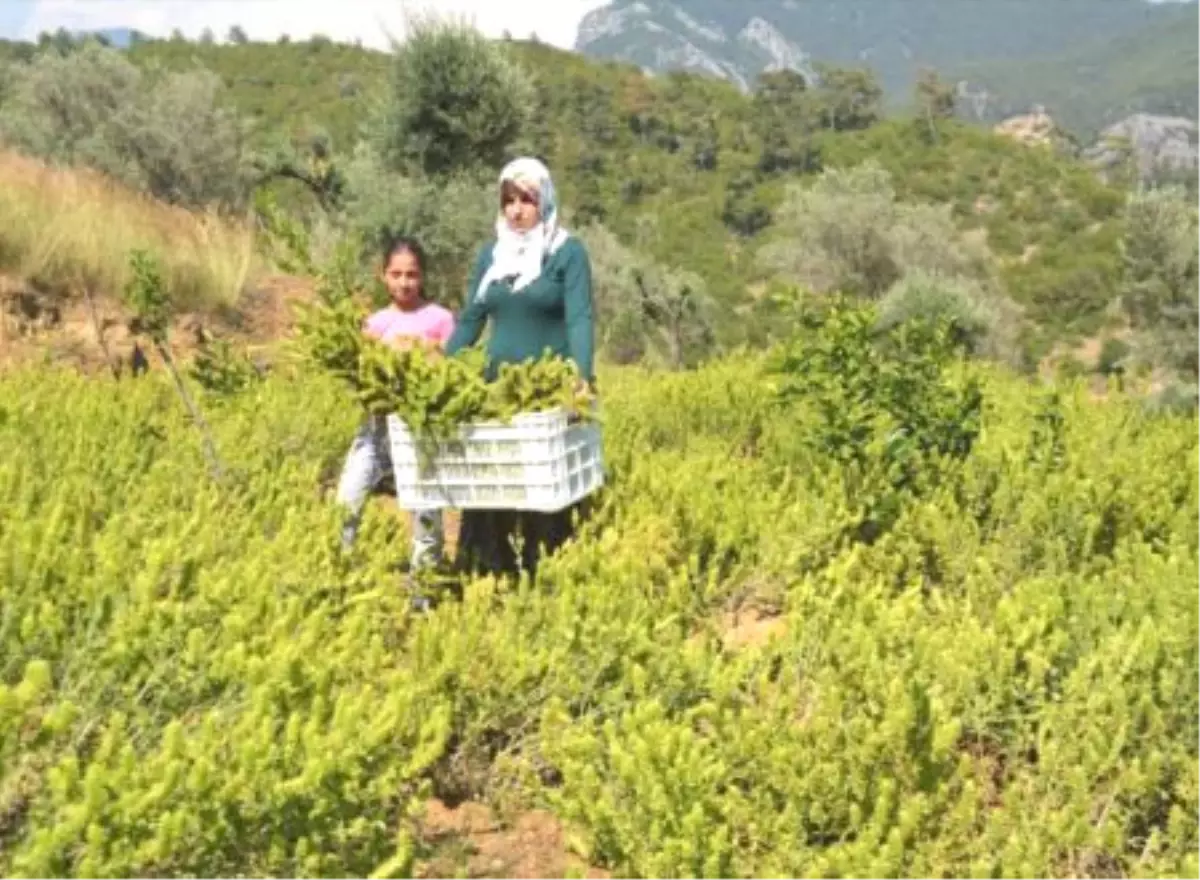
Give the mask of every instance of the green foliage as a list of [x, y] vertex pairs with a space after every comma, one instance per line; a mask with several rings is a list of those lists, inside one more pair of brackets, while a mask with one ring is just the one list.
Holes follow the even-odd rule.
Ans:
[[778, 398], [783, 404], [804, 406], [804, 419], [816, 426], [801, 442], [810, 456], [836, 463], [842, 469], [847, 504], [863, 511], [854, 527], [856, 535], [874, 540], [894, 523], [905, 503], [925, 496], [948, 478], [949, 470], [969, 454], [981, 428], [982, 388], [974, 378], [960, 384], [950, 369], [962, 350], [954, 325], [939, 316], [914, 316], [902, 321], [883, 321], [872, 306], [850, 306], [837, 298], [816, 307], [803, 307], [797, 317], [800, 332], [776, 354], [773, 369]]
[[188, 374], [198, 385], [215, 398], [220, 399], [243, 393], [259, 381], [263, 377], [254, 362], [243, 352], [238, 350], [226, 339], [217, 338], [206, 340], [188, 367]]
[[361, 238], [351, 235], [345, 235], [337, 239], [328, 253], [319, 253], [310, 230], [282, 209], [269, 192], [260, 192], [256, 200], [256, 210], [267, 247], [273, 258], [284, 270], [313, 279], [316, 299], [322, 305], [333, 306], [349, 303], [353, 308], [359, 300], [369, 299], [371, 277], [364, 265], [367, 259]]
[[606, 361], [618, 364], [642, 363], [663, 365], [675, 368], [691, 364], [711, 351], [715, 334], [716, 310], [701, 279], [691, 272], [661, 266], [626, 247], [602, 225], [592, 225], [578, 231], [587, 246], [592, 265], [599, 349]]
[[153, 253], [143, 250], [136, 250], [130, 253], [130, 277], [123, 292], [124, 303], [133, 312], [135, 332], [144, 334], [157, 343], [165, 343], [172, 315], [172, 308], [168, 290], [160, 263]]
[[819, 87], [813, 94], [816, 98], [815, 115], [823, 126], [834, 131], [854, 131], [868, 128], [881, 120], [883, 91], [875, 77], [869, 70], [862, 68], [844, 68], [828, 63], [815, 63], [814, 70]]
[[164, 201], [194, 207], [213, 204], [223, 207], [237, 207], [245, 202], [247, 165], [241, 124], [229, 108], [223, 106], [220, 79], [210, 71], [198, 70], [172, 74], [138, 68], [117, 52], [89, 42], [68, 54], [42, 53], [25, 65], [14, 68], [8, 96], [0, 108], [0, 140], [42, 159], [97, 168]]
[[560, 407], [583, 412], [587, 407], [577, 407], [579, 376], [570, 362], [551, 357], [501, 369], [494, 383], [485, 379], [486, 357], [481, 349], [471, 349], [447, 358], [421, 344], [398, 347], [371, 339], [362, 332], [366, 313], [347, 300], [329, 305], [313, 304], [304, 309], [295, 344], [309, 364], [343, 383], [367, 413], [375, 415], [397, 414], [413, 431], [443, 440], [455, 436], [461, 426], [477, 421], [508, 421], [519, 412], [539, 412]]
[[1123, 194], [1077, 162], [1048, 150], [1036, 149], [956, 123], [941, 123], [937, 143], [929, 144], [911, 124], [889, 121], [862, 133], [826, 142], [826, 164], [844, 170], [872, 160], [888, 171], [900, 202], [947, 203], [961, 232], [982, 236], [995, 260], [994, 270], [1001, 289], [1024, 309], [1027, 325], [1053, 340], [1072, 332], [1096, 331], [1119, 292]]
[[876, 161], [870, 160], [847, 170], [825, 170], [809, 187], [793, 184], [777, 214], [776, 231], [759, 254], [765, 269], [820, 293], [843, 292], [876, 299], [908, 272], [921, 271], [952, 276], [978, 277], [986, 271], [986, 253], [962, 240], [947, 206], [898, 203], [890, 174]]
[[1132, 350], [1130, 345], [1125, 340], [1114, 337], [1106, 338], [1102, 346], [1098, 358], [1097, 371], [1103, 375], [1108, 376], [1123, 374], [1126, 370], [1126, 362]]
[[[336, 551], [341, 512], [315, 489], [328, 463], [339, 462], [361, 413], [336, 381], [281, 369], [216, 410], [212, 429], [243, 484], [208, 483], [200, 450], [161, 373], [130, 383], [37, 367], [0, 376], [0, 504], [0, 608], [0, 872], [7, 876], [350, 876], [434, 874], [419, 819], [430, 796], [492, 802], [506, 819], [533, 808], [551, 811], [589, 863], [618, 876], [1195, 876], [1198, 820], [1197, 417], [1149, 413], [1123, 391], [1096, 403], [1081, 386], [1059, 388], [1056, 403], [996, 369], [939, 360], [925, 343], [867, 353], [871, 317], [847, 309], [806, 334], [826, 358], [840, 339], [856, 354], [848, 380], [814, 371], [793, 374], [799, 397], [775, 404], [759, 357], [741, 355], [684, 373], [607, 370], [604, 444], [611, 485], [579, 537], [540, 565], [536, 582], [463, 581], [461, 596], [416, 619], [393, 567], [406, 550], [406, 521], [384, 504], [368, 504], [354, 555]], [[901, 505], [889, 529], [870, 543], [844, 541], [865, 500], [847, 496], [849, 475], [905, 456], [834, 435], [814, 405], [844, 398], [862, 425], [881, 431], [890, 417], [937, 447], [953, 446], [940, 411], [960, 373], [980, 380], [986, 402], [969, 456], [915, 459], [945, 479]], [[811, 448], [818, 436], [844, 451], [847, 466]]]
[[430, 297], [450, 306], [458, 305], [465, 289], [469, 265], [479, 247], [490, 232], [498, 207], [498, 193], [493, 185], [484, 185], [469, 176], [461, 174], [438, 179], [406, 175], [389, 170], [369, 147], [361, 145], [346, 167], [345, 226], [360, 240], [371, 246], [376, 257], [387, 240], [395, 235], [415, 236], [422, 243], [428, 262], [425, 278], [425, 290]]
[[1197, 293], [1200, 246], [1196, 204], [1182, 189], [1168, 187], [1137, 193], [1130, 198], [1121, 250], [1124, 265], [1122, 298], [1134, 328], [1142, 337], [1142, 345], [1151, 351], [1144, 359], [1180, 373], [1194, 381], [1200, 376], [1196, 341], [1199, 332]]
[[127, 51], [127, 58], [140, 67], [158, 67], [178, 73], [199, 67], [216, 72], [227, 85], [227, 99], [243, 118], [253, 121], [250, 139], [255, 147], [266, 148], [279, 136], [287, 141], [303, 138], [318, 129], [328, 133], [337, 151], [348, 151], [358, 138], [368, 97], [385, 84], [390, 60], [386, 53], [367, 51], [356, 46], [329, 42], [315, 45], [304, 42], [199, 45], [194, 41], [150, 40], [140, 42]]
[[403, 43], [394, 47], [388, 93], [367, 138], [389, 172], [434, 177], [479, 171], [486, 177], [496, 175], [530, 120], [533, 110], [531, 86], [524, 71], [509, 60], [499, 46], [468, 25], [431, 20], [413, 22]]
[[1019, 365], [1018, 348], [1019, 313], [1014, 305], [998, 293], [967, 277], [954, 276], [918, 269], [909, 272], [889, 289], [878, 304], [879, 326], [886, 329], [912, 319], [945, 320], [957, 340], [973, 355], [994, 359], [1015, 366]]
[[327, 133], [317, 131], [308, 135], [303, 144], [280, 137], [253, 157], [256, 176], [255, 185], [260, 191], [271, 192], [270, 185], [278, 181], [293, 181], [303, 186], [316, 200], [318, 205], [327, 213], [334, 213], [340, 208], [345, 193], [346, 183], [344, 172], [332, 154], [332, 146]]
[[188, 411], [201, 437], [206, 458], [213, 478], [218, 481], [224, 477], [225, 469], [218, 456], [212, 434], [204, 417], [182, 379], [170, 351], [168, 335], [173, 311], [171, 295], [160, 261], [157, 256], [145, 250], [135, 249], [129, 254], [130, 276], [123, 291], [124, 304], [134, 314], [129, 326], [133, 333], [143, 335], [151, 340], [164, 362], [182, 402]]

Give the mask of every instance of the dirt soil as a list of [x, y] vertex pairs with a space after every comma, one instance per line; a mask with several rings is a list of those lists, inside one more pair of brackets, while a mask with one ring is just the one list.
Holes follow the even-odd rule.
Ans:
[[[10, 276], [0, 276], [0, 368], [40, 360], [73, 366], [89, 373], [114, 369], [123, 373], [131, 369], [136, 340], [128, 329], [129, 313], [115, 297], [104, 295], [70, 295], [40, 290]], [[253, 354], [289, 335], [293, 324], [292, 305], [311, 298], [311, 281], [287, 276], [268, 276], [246, 291], [236, 309], [221, 313], [188, 312], [178, 315], [172, 323], [169, 338], [172, 354], [187, 361], [206, 337], [217, 336], [245, 348]], [[151, 362], [158, 360], [143, 342], [142, 349]]]
[[776, 614], [755, 608], [749, 608], [727, 613], [721, 619], [721, 629], [723, 646], [728, 650], [736, 650], [741, 648], [762, 646], [784, 631], [786, 622], [784, 618]]
[[420, 826], [421, 837], [430, 854], [416, 863], [416, 877], [447, 877], [452, 876], [526, 878], [545, 878], [564, 877], [569, 870], [587, 878], [609, 878], [608, 872], [588, 866], [568, 851], [562, 826], [555, 817], [545, 811], [530, 811], [517, 816], [512, 822], [502, 823], [487, 805], [468, 801], [451, 808], [435, 798], [428, 805]]

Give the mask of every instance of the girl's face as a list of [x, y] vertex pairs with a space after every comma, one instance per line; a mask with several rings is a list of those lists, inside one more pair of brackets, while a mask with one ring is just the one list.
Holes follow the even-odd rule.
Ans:
[[537, 194], [513, 183], [506, 182], [502, 189], [502, 210], [510, 228], [518, 232], [525, 232], [534, 227], [540, 219]]
[[393, 303], [400, 308], [412, 308], [420, 303], [422, 291], [422, 274], [418, 259], [411, 251], [401, 250], [391, 255], [383, 272], [383, 280]]

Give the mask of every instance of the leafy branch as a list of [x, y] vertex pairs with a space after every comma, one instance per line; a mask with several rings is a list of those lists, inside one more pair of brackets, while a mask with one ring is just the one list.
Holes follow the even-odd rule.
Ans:
[[168, 343], [168, 331], [172, 310], [161, 265], [154, 255], [143, 249], [135, 249], [130, 254], [131, 277], [123, 289], [123, 299], [134, 315], [129, 327], [133, 333], [149, 339], [161, 357], [189, 414], [200, 433], [205, 456], [213, 478], [220, 481], [226, 471], [218, 456], [210, 429], [199, 408], [189, 393], [172, 357]]

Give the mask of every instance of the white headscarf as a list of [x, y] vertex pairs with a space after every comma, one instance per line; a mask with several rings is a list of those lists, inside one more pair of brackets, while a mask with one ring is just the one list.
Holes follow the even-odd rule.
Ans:
[[499, 185], [512, 182], [538, 195], [539, 222], [526, 232], [518, 232], [510, 227], [501, 208], [495, 224], [496, 240], [491, 256], [491, 264], [483, 276], [475, 293], [476, 298], [480, 298], [494, 280], [515, 276], [513, 291], [519, 291], [539, 277], [544, 259], [555, 251], [567, 240], [569, 233], [558, 225], [558, 206], [555, 188], [548, 169], [540, 160], [529, 157], [515, 159], [503, 168], [499, 177]]

